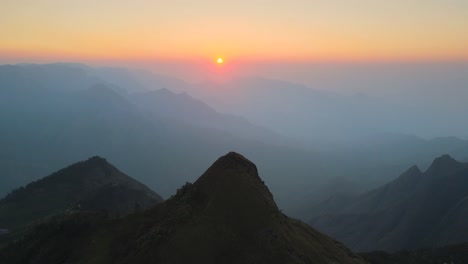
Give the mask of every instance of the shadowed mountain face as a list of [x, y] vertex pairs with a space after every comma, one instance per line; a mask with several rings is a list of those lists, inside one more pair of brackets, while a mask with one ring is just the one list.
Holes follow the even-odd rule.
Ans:
[[[111, 220], [100, 214], [82, 213], [69, 214], [60, 218], [56, 218], [36, 228], [22, 240], [8, 246], [0, 252], [0, 261], [6, 263], [190, 263], [364, 263], [361, 259], [353, 254], [338, 242], [316, 231], [302, 222], [292, 219], [281, 213], [275, 203], [271, 194], [258, 175], [256, 166], [238, 153], [229, 153], [216, 161], [194, 184], [186, 184], [170, 199], [144, 212], [133, 214], [124, 218]], [[64, 245], [59, 243], [65, 239], [69, 241]]]
[[[354, 250], [362, 251], [381, 250], [395, 251], [396, 250], [440, 246], [464, 242], [468, 241], [468, 224], [466, 220], [468, 216], [468, 164], [458, 162], [446, 154], [434, 160], [431, 166], [423, 173], [417, 167], [413, 167], [392, 182], [360, 196], [340, 202], [334, 201], [334, 207], [311, 221], [311, 225], [343, 242]], [[328, 206], [324, 204], [322, 208]]]
[[74, 164], [40, 180], [31, 183], [12, 192], [0, 201], [0, 228], [7, 229], [13, 233], [17, 232], [28, 225], [43, 218], [69, 210], [100, 211], [105, 211], [115, 214], [124, 215], [139, 209], [147, 208], [163, 201], [161, 197], [144, 185], [124, 174], [110, 164], [104, 158], [94, 157], [85, 161]]

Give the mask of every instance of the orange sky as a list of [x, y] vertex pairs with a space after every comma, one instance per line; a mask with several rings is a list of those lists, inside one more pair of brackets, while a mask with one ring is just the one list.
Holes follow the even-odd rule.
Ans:
[[37, 60], [105, 60], [176, 59], [189, 60], [198, 59], [213, 60], [220, 55], [228, 60], [326, 60], [468, 60], [468, 1], [460, 0], [400, 0], [388, 1], [372, 0], [324, 1], [302, 0], [278, 1], [218, 1], [208, 0], [194, 1], [96, 0], [69, 1], [61, 0], [3, 0], [0, 12], [0, 59], [18, 60], [31, 58]]

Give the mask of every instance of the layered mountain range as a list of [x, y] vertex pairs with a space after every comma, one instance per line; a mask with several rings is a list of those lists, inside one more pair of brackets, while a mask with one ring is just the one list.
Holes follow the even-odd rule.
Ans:
[[[4, 173], [0, 179], [0, 197], [13, 188], [27, 183], [76, 161], [95, 155], [104, 156], [117, 166], [152, 188], [164, 197], [169, 197], [183, 182], [195, 180], [194, 175], [201, 174], [209, 163], [228, 149], [250, 154], [264, 169], [279, 200], [287, 203], [287, 190], [278, 187], [287, 185], [289, 189], [302, 188], [298, 181], [290, 181], [286, 185], [280, 176], [293, 168], [297, 168], [294, 177], [305, 179], [312, 171], [325, 176], [314, 152], [294, 147], [275, 133], [252, 124], [243, 118], [217, 112], [204, 103], [185, 93], [178, 94], [157, 86], [151, 91], [138, 89], [123, 81], [117, 85], [100, 78], [97, 70], [70, 64], [53, 64], [49, 65], [0, 65], [0, 115], [2, 135], [0, 139], [0, 170]], [[276, 166], [281, 161], [282, 167]]]
[[432, 165], [423, 173], [416, 165], [410, 168], [395, 180], [376, 189], [355, 197], [336, 197], [321, 205], [318, 211], [319, 215], [308, 223], [320, 230], [341, 241], [354, 250], [361, 251], [381, 250], [392, 251], [407, 249], [425, 248], [449, 245], [468, 241], [468, 224], [466, 220], [468, 216], [468, 164], [457, 161], [448, 155], [443, 155], [433, 161]]
[[[255, 165], [240, 154], [232, 152], [220, 158], [192, 184], [188, 183], [181, 188], [171, 198], [144, 211], [136, 212], [125, 217], [116, 218], [95, 210], [80, 210], [57, 215], [40, 223], [27, 232], [22, 238], [0, 249], [0, 263], [6, 263], [194, 263], [342, 263], [366, 263], [338, 242], [318, 232], [304, 223], [286, 216], [278, 208], [269, 190], [259, 176]], [[83, 164], [77, 164], [65, 170], [78, 169]], [[90, 162], [103, 162], [94, 157]], [[25, 192], [30, 192], [32, 187], [26, 187]], [[53, 178], [63, 177], [61, 172]], [[45, 189], [47, 183], [42, 183]], [[102, 196], [109, 197], [108, 193]]]
[[[214, 98], [203, 97], [198, 87], [170, 77], [118, 68], [99, 68], [71, 63], [0, 65], [0, 128], [2, 132], [0, 139], [0, 197], [12, 189], [38, 179], [74, 162], [95, 155], [103, 156], [127, 173], [158, 192], [163, 197], [168, 197], [184, 182], [195, 180], [194, 175], [200, 175], [213, 159], [230, 150], [246, 154], [261, 168], [279, 205], [288, 213], [305, 220], [310, 219], [309, 208], [330, 196], [355, 194], [377, 187], [393, 178], [395, 174], [414, 164], [425, 168], [434, 156], [449, 153], [458, 160], [468, 159], [468, 141], [457, 138], [448, 137], [433, 139], [423, 139], [413, 135], [394, 133], [371, 135], [375, 127], [359, 126], [361, 113], [366, 121], [379, 119], [379, 123], [388, 123], [376, 112], [369, 113], [370, 108], [376, 109], [385, 104], [368, 97], [338, 95], [283, 81], [254, 78], [233, 80], [226, 84], [207, 83], [202, 90]], [[325, 131], [330, 136], [335, 133], [351, 135], [352, 140], [339, 136], [343, 141], [331, 142], [320, 136]], [[344, 127], [360, 131], [352, 136]], [[389, 113], [393, 116], [395, 107], [391, 105]], [[296, 138], [287, 138], [282, 133]]]

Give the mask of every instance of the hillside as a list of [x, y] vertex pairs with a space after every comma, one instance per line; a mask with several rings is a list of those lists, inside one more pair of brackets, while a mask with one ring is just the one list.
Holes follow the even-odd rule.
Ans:
[[354, 198], [349, 198], [341, 203], [334, 201], [334, 208], [326, 212], [310, 221], [311, 225], [337, 239], [356, 251], [384, 250], [391, 251], [448, 245], [468, 241], [468, 225], [465, 220], [468, 215], [468, 164], [462, 163], [455, 160], [448, 155], [443, 155], [433, 161], [432, 165], [423, 173], [416, 167], [412, 167], [395, 180], [379, 188]]
[[173, 197], [151, 209], [120, 219], [108, 219], [105, 215], [93, 213], [78, 213], [56, 218], [38, 227], [22, 240], [10, 245], [0, 252], [0, 262], [5, 263], [197, 263], [338, 263], [365, 263], [338, 242], [316, 231], [300, 221], [292, 219], [281, 213], [273, 199], [272, 195], [259, 176], [255, 165], [237, 153], [229, 153], [216, 161], [195, 183], [184, 185]]
[[139, 209], [147, 208], [163, 201], [160, 196], [144, 185], [121, 172], [102, 158], [96, 156], [85, 161], [79, 162], [56, 172], [48, 176], [15, 190], [0, 201], [0, 229], [7, 229], [11, 233], [18, 232], [34, 222], [69, 210], [98, 211], [105, 211], [115, 214], [124, 215]]

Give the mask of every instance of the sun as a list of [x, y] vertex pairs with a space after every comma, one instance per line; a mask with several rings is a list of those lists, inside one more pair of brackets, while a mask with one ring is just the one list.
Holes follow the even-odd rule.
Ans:
[[216, 64], [223, 64], [224, 62], [223, 58], [219, 57], [216, 62], [218, 63]]

